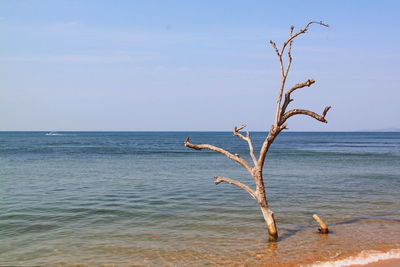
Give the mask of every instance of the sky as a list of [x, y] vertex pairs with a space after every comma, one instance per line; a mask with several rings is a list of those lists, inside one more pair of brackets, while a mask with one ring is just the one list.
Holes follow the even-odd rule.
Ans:
[[278, 59], [268, 42], [273, 39], [279, 46], [287, 39], [290, 26], [300, 29], [310, 20], [322, 21], [329, 24], [329, 28], [314, 25], [293, 43], [293, 65], [287, 81], [288, 86], [313, 78], [317, 82], [312, 86], [296, 91], [291, 107], [309, 109], [319, 113], [328, 105], [333, 106], [327, 116], [328, 124], [321, 123], [309, 117], [297, 116], [287, 122], [290, 131], [346, 131], [400, 128], [399, 110], [400, 88], [400, 38], [399, 1], [234, 1], [192, 1], [149, 0], [143, 1], [62, 1], [16, 1], [0, 0], [0, 131], [231, 131], [234, 125], [246, 124], [251, 131], [268, 131], [273, 122], [280, 79]]

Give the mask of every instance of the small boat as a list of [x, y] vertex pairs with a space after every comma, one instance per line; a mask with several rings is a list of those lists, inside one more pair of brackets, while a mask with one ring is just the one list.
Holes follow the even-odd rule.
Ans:
[[49, 132], [44, 135], [49, 136], [57, 136], [62, 135], [56, 132]]

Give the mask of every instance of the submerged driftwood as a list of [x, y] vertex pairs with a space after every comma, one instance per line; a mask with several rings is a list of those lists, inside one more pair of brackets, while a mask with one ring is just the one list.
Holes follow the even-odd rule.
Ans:
[[317, 214], [314, 214], [313, 217], [315, 221], [319, 224], [320, 228], [317, 230], [319, 230], [321, 234], [328, 234], [329, 232], [328, 226], [325, 223]]

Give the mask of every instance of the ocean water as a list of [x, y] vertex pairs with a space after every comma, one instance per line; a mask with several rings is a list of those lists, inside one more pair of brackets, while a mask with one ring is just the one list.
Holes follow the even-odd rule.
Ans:
[[[207, 143], [222, 147], [249, 160], [247, 144], [227, 132], [63, 132], [49, 137], [43, 132], [0, 132], [0, 265], [21, 266], [277, 266], [320, 265], [324, 262], [341, 262], [358, 255], [398, 255], [400, 246], [400, 133], [315, 133], [285, 132], [279, 136], [268, 155], [264, 172], [269, 203], [276, 216], [280, 238], [278, 242], [269, 242], [261, 213], [256, 203], [245, 191], [228, 184], [215, 185], [212, 178], [216, 175], [231, 177], [253, 186], [252, 180], [240, 166], [221, 155], [211, 151], [196, 151], [182, 146], [187, 135], [193, 143]], [[318, 234], [318, 227], [311, 217], [315, 213], [326, 221], [332, 233], [328, 235]], [[265, 133], [257, 132], [251, 134], [257, 151], [265, 137]]]

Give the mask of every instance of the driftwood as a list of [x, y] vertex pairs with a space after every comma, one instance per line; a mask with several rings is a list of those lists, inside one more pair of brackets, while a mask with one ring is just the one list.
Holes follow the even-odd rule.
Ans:
[[[260, 149], [258, 157], [254, 154], [254, 148], [248, 131], [243, 135], [240, 131], [247, 127], [244, 125], [233, 128], [233, 135], [238, 137], [247, 142], [249, 147], [249, 153], [253, 163], [251, 164], [241, 157], [226, 150], [209, 144], [195, 144], [191, 143], [189, 137], [185, 140], [184, 145], [187, 147], [198, 150], [206, 149], [214, 151], [222, 154], [245, 168], [255, 181], [255, 189], [238, 181], [230, 178], [218, 176], [215, 177], [215, 184], [219, 184], [225, 182], [236, 186], [248, 192], [258, 203], [262, 212], [270, 238], [270, 240], [277, 240], [278, 234], [274, 214], [270, 208], [267, 200], [263, 175], [263, 171], [266, 155], [271, 145], [280, 132], [287, 129], [287, 120], [293, 116], [298, 115], [306, 115], [324, 123], [328, 123], [325, 117], [331, 106], [327, 106], [320, 115], [312, 111], [301, 109], [293, 109], [286, 111], [288, 106], [293, 100], [291, 95], [294, 91], [310, 86], [316, 82], [312, 79], [296, 84], [288, 89], [284, 95], [286, 80], [288, 76], [292, 62], [291, 50], [294, 39], [301, 35], [306, 33], [312, 24], [317, 24], [322, 26], [329, 27], [326, 23], [313, 21], [308, 23], [305, 27], [294, 33], [294, 26], [290, 26], [289, 37], [283, 44], [279, 50], [275, 42], [269, 41], [276, 53], [279, 62], [281, 78], [278, 97], [274, 124], [271, 127]], [[284, 58], [286, 58], [286, 66], [284, 63]], [[324, 229], [321, 225], [321, 229]]]
[[313, 217], [315, 221], [319, 224], [320, 228], [318, 229], [321, 234], [328, 234], [329, 232], [328, 226], [325, 223], [318, 215], [314, 214]]

